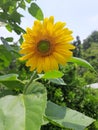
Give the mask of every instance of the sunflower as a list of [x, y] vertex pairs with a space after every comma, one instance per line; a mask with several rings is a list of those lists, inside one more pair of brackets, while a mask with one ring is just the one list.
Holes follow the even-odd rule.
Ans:
[[54, 23], [54, 17], [52, 16], [48, 18], [46, 18], [42, 21], [37, 20], [34, 22], [34, 26], [32, 28], [28, 28], [27, 27], [26, 32], [23, 36], [24, 40], [21, 46], [20, 46], [21, 48], [20, 53], [24, 55], [19, 59], [22, 60], [26, 60], [26, 66], [28, 66], [30, 67], [30, 71], [36, 70], [38, 73], [45, 72], [52, 70], [58, 70], [59, 68], [59, 64], [64, 65], [65, 65], [68, 60], [72, 57], [72, 53], [71, 50], [75, 48], [72, 44], [69, 43], [73, 40], [72, 34], [71, 36], [72, 32], [67, 28], [65, 28], [66, 23], [62, 22], [58, 22]]

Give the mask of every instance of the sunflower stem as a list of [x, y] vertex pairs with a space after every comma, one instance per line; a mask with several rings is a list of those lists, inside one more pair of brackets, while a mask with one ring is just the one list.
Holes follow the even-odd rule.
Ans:
[[34, 71], [33, 74], [30, 79], [28, 83], [25, 85], [23, 93], [25, 94], [27, 89], [29, 88], [29, 86], [36, 77], [37, 73], [38, 72]]

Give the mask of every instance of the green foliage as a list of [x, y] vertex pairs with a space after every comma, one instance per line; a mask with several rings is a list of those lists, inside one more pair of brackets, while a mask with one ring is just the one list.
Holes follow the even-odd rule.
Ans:
[[[53, 83], [51, 83], [46, 86], [48, 91], [48, 100], [50, 100], [58, 104], [58, 105], [67, 106], [70, 108], [71, 108], [80, 112], [84, 113], [89, 116], [94, 118], [97, 119], [98, 115], [98, 110], [97, 112], [98, 106], [98, 92], [94, 91], [94, 90], [87, 87], [86, 86], [87, 84], [86, 79], [84, 79], [82, 75], [78, 75], [77, 66], [73, 64], [68, 64], [66, 67], [62, 68], [62, 72], [64, 73], [63, 77], [63, 81], [67, 84], [65, 86], [63, 85], [57, 85]], [[49, 130], [53, 128], [55, 130], [59, 130], [59, 126], [58, 128], [50, 125], [49, 125], [42, 127], [42, 130], [46, 129]], [[93, 127], [95, 126], [94, 124], [87, 129], [92, 130], [92, 128], [92, 127], [94, 128], [93, 130], [96, 130], [96, 128]]]
[[8, 67], [10, 64], [12, 60], [12, 56], [10, 52], [9, 54], [9, 52], [2, 44], [0, 47], [0, 70], [2, 70], [4, 68]]
[[[86, 87], [87, 84], [86, 79], [89, 83], [91, 81], [92, 77], [87, 76], [86, 72], [83, 78], [83, 72], [79, 71], [81, 70], [80, 65], [89, 69], [94, 70], [92, 66], [86, 61], [79, 58], [74, 57], [69, 61], [70, 63], [64, 67], [60, 66], [60, 71], [52, 71], [41, 75], [37, 75], [34, 71], [32, 78], [31, 75], [32, 73], [28, 70], [30, 69], [25, 66], [25, 62], [21, 62], [17, 59], [20, 57], [18, 44], [9, 45], [9, 42], [13, 42], [15, 40], [11, 37], [7, 37], [5, 38], [1, 36], [0, 38], [3, 44], [4, 45], [0, 45], [0, 103], [0, 130], [11, 130], [15, 129], [20, 130], [40, 130], [38, 129], [47, 130], [57, 130], [69, 128], [69, 129], [82, 130], [89, 125], [95, 120], [91, 118], [98, 119], [98, 111], [97, 113], [98, 107], [98, 92], [92, 90]], [[39, 20], [43, 20], [44, 15], [42, 11], [38, 5], [34, 1], [30, 0], [0, 0], [0, 22], [4, 23], [7, 30], [11, 32], [13, 31], [20, 35], [18, 42], [22, 43], [23, 39], [21, 36], [25, 31], [20, 25], [21, 23], [21, 19], [23, 16], [19, 10], [19, 9], [28, 10], [28, 13], [34, 17]], [[95, 129], [98, 127], [96, 123], [89, 127], [88, 126], [88, 130]], [[92, 53], [97, 56], [97, 51], [93, 51], [89, 49], [86, 51]], [[97, 37], [93, 34], [92, 38], [96, 39]], [[47, 102], [47, 98], [53, 102]], [[98, 62], [93, 60], [93, 64]], [[26, 6], [28, 2], [29, 7]], [[51, 122], [54, 125], [50, 125]], [[98, 46], [94, 45], [96, 49], [96, 47]], [[91, 59], [89, 57], [90, 61], [91, 63]], [[88, 116], [93, 118], [86, 117]], [[91, 78], [90, 80], [89, 82], [89, 78]], [[82, 112], [83, 114], [79, 113]], [[87, 116], [83, 115], [86, 114]], [[79, 43], [79, 39], [78, 40]]]
[[89, 48], [90, 48], [90, 47], [92, 44], [92, 42], [98, 43], [98, 31], [94, 31], [90, 34], [92, 35], [90, 35], [84, 40], [83, 45], [83, 49], [85, 50]]
[[41, 10], [36, 3], [32, 3], [30, 7], [29, 6], [28, 10], [31, 15], [39, 20], [43, 20], [43, 16], [44, 18], [42, 11]]
[[63, 107], [59, 106], [49, 101], [47, 105], [46, 112], [46, 117], [51, 123], [56, 124], [62, 128], [67, 128], [65, 127], [70, 128], [76, 130], [82, 130], [95, 120], [91, 119], [93, 118], [87, 118], [89, 117], [85, 116], [82, 114], [76, 111], [69, 109], [71, 108]]
[[[15, 31], [18, 35], [22, 35], [20, 34], [25, 33], [25, 30], [20, 26], [21, 22], [21, 18], [23, 17], [23, 14], [20, 13], [19, 9], [22, 10], [20, 9], [26, 10], [26, 8], [28, 8], [28, 13], [29, 13], [34, 17], [40, 20], [43, 20], [43, 13], [39, 6], [34, 2], [32, 3], [31, 4], [32, 0], [9, 0], [10, 1], [6, 0], [1, 0], [0, 3], [0, 22], [5, 23], [5, 25], [6, 29], [10, 32]], [[31, 6], [29, 7], [27, 7], [27, 3]]]
[[51, 79], [57, 78], [61, 78], [63, 75], [63, 73], [59, 71], [55, 70], [47, 72], [41, 77], [46, 79], [50, 79], [53, 78]]
[[17, 78], [19, 76], [16, 74], [10, 74], [6, 75], [0, 76], [0, 83], [4, 84], [7, 88], [14, 90], [16, 89], [17, 90], [23, 90], [24, 84], [24, 82], [23, 82]]
[[87, 61], [80, 58], [74, 57], [72, 57], [69, 62], [75, 63], [81, 66], [86, 67], [94, 71], [94, 69]]
[[24, 130], [24, 129], [28, 130], [32, 129], [30, 130], [36, 129], [34, 130], [39, 130], [43, 120], [43, 115], [45, 110], [46, 98], [46, 94], [45, 92], [43, 93], [40, 92], [38, 95], [31, 93], [33, 94], [25, 95], [21, 94], [21, 95], [14, 96], [8, 95], [10, 96], [6, 96], [0, 99], [0, 129], [5, 130], [5, 129], [10, 130], [14, 130], [12, 129], [17, 130], [17, 129], [20, 130]]

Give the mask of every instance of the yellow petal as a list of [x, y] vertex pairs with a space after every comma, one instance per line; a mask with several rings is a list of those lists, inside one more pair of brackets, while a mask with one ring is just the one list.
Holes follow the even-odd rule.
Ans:
[[64, 65], [66, 62], [66, 57], [65, 57], [62, 55], [56, 52], [54, 52], [53, 55], [58, 62], [60, 64]]

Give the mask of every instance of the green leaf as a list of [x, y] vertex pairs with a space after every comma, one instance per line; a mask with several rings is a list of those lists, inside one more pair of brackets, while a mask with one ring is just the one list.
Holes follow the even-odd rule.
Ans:
[[30, 3], [32, 1], [30, 0], [26, 0], [26, 2]]
[[38, 82], [33, 81], [26, 90], [25, 94], [30, 94], [35, 93], [33, 94], [45, 93], [46, 90], [45, 89], [43, 86], [44, 85]]
[[23, 88], [25, 84], [25, 83], [20, 80], [17, 78], [19, 76], [16, 74], [6, 74], [8, 75], [4, 75], [0, 76], [0, 83], [4, 84], [7, 88], [14, 89], [23, 90]]
[[49, 71], [45, 73], [42, 77], [43, 78], [48, 79], [61, 78], [63, 75], [63, 73], [59, 71], [55, 70], [51, 70], [53, 71]]
[[89, 68], [90, 69], [94, 71], [95, 71], [93, 67], [94, 66], [89, 65], [91, 64], [89, 63], [85, 60], [80, 58], [74, 57], [73, 57], [68, 61], [74, 63], [75, 63], [83, 67]]
[[1, 76], [0, 77], [0, 81], [10, 81], [17, 80], [18, 74], [9, 74]]
[[39, 20], [43, 20], [43, 16], [44, 18], [42, 10], [40, 8], [36, 3], [32, 3], [30, 7], [28, 9], [29, 13], [34, 17]]
[[46, 112], [46, 118], [52, 123], [63, 128], [68, 128], [76, 130], [84, 130], [85, 128], [86, 127], [90, 125], [91, 123], [95, 121], [95, 120], [89, 117], [84, 115], [84, 114], [81, 113], [71, 109], [67, 107], [65, 107], [59, 106], [49, 101], [47, 105]]
[[21, 1], [20, 5], [19, 3], [19, 7], [20, 7], [25, 10], [26, 6], [25, 2], [24, 1]]
[[23, 94], [16, 96], [10, 96], [12, 95], [6, 96], [0, 99], [0, 130], [40, 130], [40, 128], [43, 122], [43, 116], [45, 111], [46, 103], [46, 93], [39, 93], [37, 96], [36, 94], [24, 95]]
[[23, 41], [23, 37], [21, 36], [20, 36], [19, 42], [21, 45]]
[[[8, 43], [6, 40], [6, 38], [5, 40], [2, 36], [1, 39], [1, 40], [5, 48], [9, 51], [13, 50], [13, 49]], [[8, 40], [13, 40], [13, 38], [8, 38]]]
[[16, 23], [20, 24], [21, 20], [22, 19], [20, 18], [24, 16], [22, 15], [16, 11], [13, 11], [13, 12], [10, 17], [10, 20]]
[[3, 70], [4, 68], [9, 66], [11, 61], [12, 61], [12, 56], [10, 52], [2, 45], [0, 47], [0, 70]]
[[12, 32], [12, 28], [13, 29], [11, 25], [9, 24], [8, 24], [5, 26], [8, 31], [11, 32]]
[[[9, 37], [5, 39], [3, 37], [1, 37], [1, 40], [5, 48], [6, 48], [6, 51], [9, 51], [9, 55], [12, 55], [13, 58], [13, 53], [14, 53], [14, 55], [17, 54], [17, 56], [20, 56], [19, 52], [15, 50], [15, 48], [12, 48], [12, 46], [11, 45], [9, 45], [9, 43], [7, 42], [7, 40], [10, 40], [10, 41], [14, 39], [12, 37]], [[8, 57], [8, 55], [6, 55]], [[12, 53], [12, 52], [14, 52]]]
[[[0, 12], [0, 20], [1, 22], [5, 22], [6, 23], [9, 16], [7, 12]], [[1, 1], [0, 0], [0, 2], [1, 2]]]
[[54, 79], [49, 79], [50, 82], [60, 85], [66, 85], [66, 84], [62, 78], [56, 78]]
[[13, 28], [15, 32], [19, 35], [22, 33], [25, 33], [25, 30], [15, 23], [14, 25], [13, 23]]
[[13, 37], [9, 37], [5, 38], [6, 41], [9, 42], [13, 42]]

